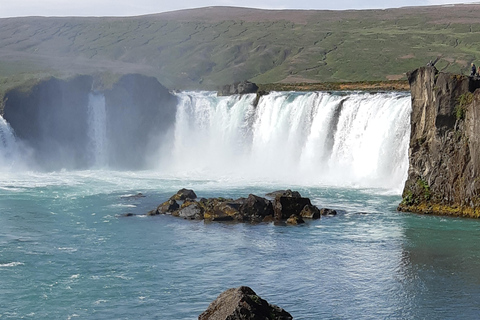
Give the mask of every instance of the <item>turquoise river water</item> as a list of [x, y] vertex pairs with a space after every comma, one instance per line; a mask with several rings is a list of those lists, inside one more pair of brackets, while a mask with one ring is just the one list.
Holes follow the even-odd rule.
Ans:
[[[232, 287], [249, 286], [264, 299], [285, 309], [298, 319], [477, 319], [480, 314], [480, 221], [396, 212], [408, 168], [410, 95], [402, 93], [363, 94], [299, 93], [273, 93], [262, 98], [257, 108], [252, 106], [253, 96], [219, 98], [213, 93], [176, 93], [179, 102], [175, 122], [165, 145], [152, 156], [152, 169], [144, 171], [116, 171], [109, 167], [108, 140], [105, 133], [105, 100], [100, 94], [90, 96], [90, 156], [94, 165], [87, 170], [42, 172], [25, 159], [29, 153], [6, 121], [0, 117], [0, 319], [155, 319], [178, 320], [196, 319], [221, 292]], [[251, 193], [261, 196], [268, 192], [289, 188], [298, 191], [318, 206], [337, 209], [340, 214], [296, 226], [280, 226], [269, 223], [249, 224], [213, 223], [185, 220], [166, 215], [149, 217], [144, 215], [182, 188], [191, 188], [201, 197], [246, 197]], [[139, 216], [122, 217], [127, 212]], [[145, 197], [130, 197], [141, 192]]]

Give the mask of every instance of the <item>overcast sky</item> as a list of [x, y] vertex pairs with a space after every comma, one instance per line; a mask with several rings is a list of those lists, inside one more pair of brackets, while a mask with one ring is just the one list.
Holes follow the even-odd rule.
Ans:
[[408, 6], [439, 5], [461, 3], [472, 3], [480, 1], [458, 0], [244, 0], [240, 1], [232, 0], [0, 0], [0, 17], [30, 16], [34, 15], [39, 16], [130, 16], [201, 7], [212, 6], [237, 6], [268, 9], [332, 9], [336, 10], [355, 9], [394, 8]]

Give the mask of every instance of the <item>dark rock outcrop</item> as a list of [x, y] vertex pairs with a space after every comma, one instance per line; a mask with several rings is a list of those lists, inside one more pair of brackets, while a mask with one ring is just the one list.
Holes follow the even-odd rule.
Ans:
[[201, 205], [204, 209], [204, 219], [214, 221], [234, 221], [232, 220], [240, 221], [244, 220], [242, 216], [239, 211], [239, 202], [231, 199], [215, 198], [211, 198], [209, 199], [201, 199], [200, 202]]
[[182, 205], [179, 210], [173, 212], [172, 215], [191, 220], [195, 219], [196, 220], [202, 220], [204, 217], [204, 209], [199, 202], [198, 202], [191, 200], [186, 200]]
[[[275, 192], [276, 197], [273, 203], [270, 200], [251, 194], [246, 198], [233, 199], [217, 198], [203, 198], [198, 201], [194, 200], [197, 196], [193, 190], [181, 189], [168, 200], [161, 204], [155, 209], [146, 214], [150, 216], [161, 214], [169, 214], [187, 219], [203, 219], [207, 221], [225, 221], [248, 222], [256, 223], [261, 222], [284, 222], [290, 218], [290, 224], [299, 224], [304, 222], [302, 218], [315, 219], [320, 218], [320, 210], [311, 204], [309, 198], [304, 198], [297, 192], [289, 190]], [[275, 217], [274, 205], [277, 205], [278, 212]], [[176, 200], [184, 201], [180, 207]]]
[[291, 215], [287, 220], [286, 223], [292, 225], [297, 225], [305, 223], [305, 222], [300, 215], [299, 215], [293, 214], [295, 215]]
[[174, 200], [181, 200], [181, 201], [189, 199], [196, 199], [197, 197], [197, 196], [193, 190], [183, 188], [180, 190], [174, 195], [169, 199]]
[[240, 207], [240, 211], [246, 221], [247, 220], [253, 222], [259, 222], [263, 221], [269, 217], [273, 217], [274, 212], [273, 207], [271, 202], [264, 198], [260, 197], [250, 194], [244, 201]]
[[321, 217], [321, 213], [319, 209], [315, 206], [311, 205], [305, 205], [299, 215], [304, 218], [313, 219], [318, 219]]
[[168, 200], [157, 207], [158, 208], [152, 212], [154, 213], [149, 215], [164, 214], [171, 214], [180, 208], [179, 204], [174, 200], [172, 199], [170, 199]]
[[87, 150], [89, 141], [88, 136], [88, 118], [87, 109], [93, 78], [89, 76], [78, 76], [68, 80], [61, 80], [54, 78], [42, 81], [30, 88], [22, 88], [10, 90], [5, 94], [4, 117], [15, 131], [15, 135], [33, 150], [33, 162], [40, 167], [50, 171], [60, 168], [74, 169], [87, 167], [89, 162]]
[[223, 86], [219, 92], [218, 90], [218, 95], [221, 96], [227, 96], [237, 94], [243, 94], [256, 93], [259, 89], [257, 85], [254, 83], [247, 81], [243, 81], [241, 82], [237, 82], [233, 84]]
[[311, 205], [310, 199], [297, 196], [298, 193], [299, 192], [285, 195], [277, 195], [274, 200], [273, 203], [274, 214], [275, 220], [284, 220], [288, 218], [293, 215], [299, 215], [303, 209], [307, 205]]
[[279, 190], [272, 192], [266, 194], [266, 196], [274, 199], [275, 198], [278, 196], [289, 197], [300, 198], [301, 196], [299, 192], [290, 190], [291, 189], [286, 189], [288, 190]]
[[294, 318], [288, 312], [277, 306], [270, 304], [265, 300], [260, 297], [249, 287], [241, 286], [243, 287], [229, 289], [220, 294], [216, 300], [212, 302], [209, 306], [198, 318], [200, 320], [290, 320]]
[[[161, 146], [161, 142], [175, 120], [177, 98], [173, 95], [154, 78], [136, 74], [127, 74], [102, 91], [92, 91], [95, 80], [93, 76], [83, 75], [66, 80], [53, 78], [40, 81], [35, 85], [12, 89], [5, 93], [3, 116], [9, 123], [17, 136], [31, 151], [32, 162], [41, 169], [49, 170], [68, 169], [84, 169], [95, 165], [94, 145], [98, 141], [91, 141], [92, 130], [99, 130], [94, 126], [101, 125], [91, 118], [97, 113], [92, 110], [97, 110], [101, 115], [103, 130], [105, 130], [104, 147], [106, 165], [113, 168], [130, 169], [143, 169], [149, 166], [148, 161], [156, 150]], [[103, 110], [98, 109], [103, 106]]]
[[111, 89], [104, 91], [107, 123], [107, 130], [109, 166], [122, 169], [143, 169], [149, 166], [148, 160], [152, 154], [152, 150], [158, 150], [164, 140], [164, 136], [175, 122], [177, 98], [168, 91], [156, 78], [135, 74], [128, 74], [123, 76], [115, 83]]
[[322, 208], [319, 210], [321, 215], [323, 216], [332, 215], [330, 216], [337, 215], [337, 211], [333, 209], [323, 208]]
[[398, 209], [403, 211], [476, 217], [480, 217], [480, 181], [477, 177], [480, 172], [480, 89], [480, 80], [470, 77], [440, 72], [434, 67], [422, 67], [408, 74], [412, 98], [411, 131], [409, 150], [409, 165], [408, 176], [403, 193], [403, 199]]

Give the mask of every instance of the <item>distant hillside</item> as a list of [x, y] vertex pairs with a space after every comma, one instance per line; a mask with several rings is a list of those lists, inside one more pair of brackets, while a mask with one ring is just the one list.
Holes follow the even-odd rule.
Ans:
[[42, 77], [50, 75], [65, 76], [76, 73], [102, 73], [105, 80], [111, 74], [136, 72], [157, 77], [162, 84], [171, 89], [210, 89], [222, 84], [246, 79], [260, 83], [330, 82], [405, 79], [405, 72], [426, 64], [429, 60], [440, 59], [436, 66], [439, 70], [467, 74], [471, 62], [480, 59], [480, 4], [405, 8], [385, 10], [338, 11], [276, 11], [223, 7], [213, 7], [126, 18], [51, 18], [37, 17], [0, 19], [0, 86], [5, 87], [32, 77]]

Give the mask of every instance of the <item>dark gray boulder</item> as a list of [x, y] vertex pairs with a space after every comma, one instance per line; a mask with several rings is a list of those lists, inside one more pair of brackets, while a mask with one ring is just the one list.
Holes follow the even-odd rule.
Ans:
[[193, 190], [183, 188], [180, 190], [174, 195], [169, 199], [174, 200], [179, 200], [181, 201], [189, 199], [196, 199], [197, 197], [197, 196]]
[[179, 210], [176, 211], [172, 213], [173, 216], [177, 216], [185, 219], [194, 220], [202, 220], [204, 217], [203, 213], [204, 211], [200, 203], [193, 200], [186, 200], [182, 205]]
[[283, 220], [287, 219], [292, 215], [299, 215], [303, 209], [307, 205], [311, 205], [310, 198], [296, 197], [278, 196], [274, 199], [273, 204], [274, 214], [275, 220]]
[[294, 318], [285, 310], [275, 305], [270, 304], [265, 300], [259, 297], [251, 288], [244, 286], [241, 287], [229, 289], [220, 294], [216, 300], [212, 302], [209, 306], [198, 318], [200, 320], [290, 320]]
[[266, 194], [267, 197], [275, 199], [273, 198], [276, 198], [278, 196], [290, 197], [299, 198], [301, 197], [301, 194], [297, 191], [293, 191], [289, 189], [285, 190], [279, 190], [269, 193]]
[[243, 217], [245, 221], [258, 222], [264, 221], [268, 217], [273, 217], [274, 212], [272, 203], [268, 200], [264, 198], [256, 196], [257, 195], [250, 194], [247, 199], [245, 199], [239, 210]]
[[217, 94], [220, 96], [227, 96], [237, 94], [243, 94], [256, 93], [259, 89], [257, 85], [254, 83], [247, 81], [243, 81], [241, 82], [237, 82], [233, 84], [223, 86], [220, 91], [219, 90]]

